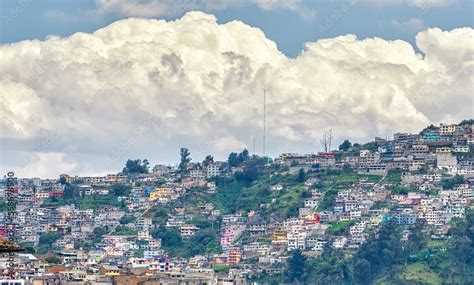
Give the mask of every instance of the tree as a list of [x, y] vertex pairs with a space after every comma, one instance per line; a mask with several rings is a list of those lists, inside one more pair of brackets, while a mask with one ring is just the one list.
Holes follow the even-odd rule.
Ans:
[[136, 218], [133, 216], [124, 216], [119, 220], [120, 224], [124, 225], [134, 222]]
[[128, 195], [130, 190], [130, 186], [125, 185], [120, 183], [117, 183], [113, 185], [113, 191], [115, 196], [126, 196]]
[[263, 171], [265, 163], [265, 158], [253, 157], [247, 161], [246, 162], [243, 168], [243, 172], [237, 172], [235, 173], [235, 177], [237, 180], [245, 182], [247, 184], [249, 184], [259, 178]]
[[342, 172], [345, 173], [349, 173], [353, 172], [353, 170], [350, 164], [343, 164], [343, 167]]
[[207, 166], [215, 161], [214, 160], [214, 159], [212, 155], [207, 155], [205, 158], [205, 159], [202, 164], [204, 165], [202, 166]]
[[68, 200], [74, 199], [79, 197], [80, 195], [78, 187], [76, 185], [72, 185], [68, 183], [66, 183], [65, 186], [63, 193], [63, 199]]
[[305, 181], [306, 177], [306, 173], [303, 168], [300, 168], [300, 169], [298, 173], [298, 177], [297, 179], [299, 183], [303, 183]]
[[239, 164], [239, 158], [237, 153], [233, 152], [231, 153], [230, 154], [228, 158], [228, 163], [230, 167], [237, 167]]
[[457, 223], [455, 226], [450, 229], [449, 233], [453, 241], [453, 244], [449, 251], [451, 255], [457, 270], [460, 270], [460, 273], [466, 281], [470, 278], [469, 276], [473, 277], [474, 275], [474, 210], [466, 210], [466, 219]]
[[300, 249], [296, 249], [291, 252], [291, 256], [288, 259], [287, 270], [286, 275], [289, 282], [297, 281], [301, 282], [304, 271], [305, 264], [306, 258], [302, 253]]
[[49, 232], [47, 233], [41, 234], [39, 240], [39, 244], [42, 244], [50, 246], [57, 240], [60, 238], [61, 238], [61, 234], [58, 232]]
[[166, 247], [172, 247], [181, 246], [182, 244], [182, 239], [180, 234], [178, 230], [176, 229], [168, 229], [164, 226], [160, 224], [160, 227], [156, 230], [152, 232], [152, 236], [155, 238], [160, 238], [163, 246]]
[[[366, 243], [362, 245], [352, 261], [357, 263], [357, 261], [366, 260], [369, 265], [370, 271], [366, 274], [364, 276], [356, 275], [356, 277], [361, 284], [370, 284], [372, 279], [376, 277], [379, 273], [385, 271], [389, 273], [392, 279], [398, 263], [399, 264], [403, 264], [406, 259], [407, 252], [401, 242], [402, 232], [399, 225], [398, 226], [394, 220], [392, 220], [383, 223], [378, 232], [377, 235], [373, 234]], [[357, 265], [360, 266], [366, 266], [365, 261]]]
[[188, 163], [191, 162], [192, 159], [191, 159], [189, 150], [186, 148], [181, 148], [180, 151], [180, 158], [179, 171], [182, 172], [186, 171]]
[[333, 137], [332, 130], [331, 128], [329, 131], [323, 134], [323, 138], [320, 141], [321, 145], [323, 148], [324, 152], [326, 152], [326, 153], [331, 151], [331, 146]]
[[347, 138], [346, 140], [344, 140], [342, 144], [339, 146], [339, 150], [346, 151], [347, 151], [351, 148], [352, 144]]
[[411, 229], [410, 234], [408, 238], [408, 242], [407, 249], [408, 250], [410, 254], [416, 254], [417, 252], [422, 250], [426, 246], [427, 242], [425, 233], [423, 233], [424, 224], [423, 220], [419, 219]]
[[362, 258], [363, 259], [357, 259], [354, 265], [354, 277], [362, 283], [360, 284], [369, 284], [372, 277], [373, 276], [371, 270], [371, 265], [367, 260]]
[[95, 227], [93, 231], [93, 236], [96, 237], [100, 237], [106, 234], [107, 234], [107, 230], [102, 227]]
[[123, 174], [129, 174], [144, 173], [148, 173], [149, 169], [149, 163], [147, 159], [141, 160], [142, 159], [138, 159], [132, 160], [128, 159], [125, 166], [122, 171]]
[[237, 154], [238, 153], [233, 152], [229, 155], [228, 159], [228, 163], [230, 167], [236, 167], [241, 165], [245, 162], [249, 160], [249, 153], [247, 149], [244, 149], [243, 151]]
[[457, 185], [465, 183], [465, 179], [464, 176], [458, 175], [448, 179], [443, 179], [441, 182], [444, 190], [445, 189], [452, 189]]
[[247, 149], [245, 149], [240, 153], [239, 154], [238, 159], [239, 157], [239, 162], [242, 163], [246, 161], [249, 157], [249, 153]]

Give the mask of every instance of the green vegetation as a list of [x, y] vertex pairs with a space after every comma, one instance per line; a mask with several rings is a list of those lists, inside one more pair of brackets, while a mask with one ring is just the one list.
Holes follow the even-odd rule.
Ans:
[[113, 233], [111, 234], [114, 235], [132, 236], [136, 236], [138, 233], [138, 231], [130, 229], [130, 228], [123, 226], [117, 226], [117, 227]]
[[397, 185], [393, 186], [391, 186], [390, 189], [392, 194], [402, 195], [406, 195], [410, 192], [416, 192], [417, 190], [411, 187], [408, 187]]
[[187, 168], [188, 163], [191, 162], [192, 159], [191, 159], [189, 150], [186, 148], [181, 148], [180, 151], [180, 163], [178, 168], [180, 172], [184, 172]]
[[136, 219], [136, 217], [132, 216], [123, 216], [120, 220], [120, 224], [125, 225], [131, 223], [133, 223]]
[[401, 170], [397, 169], [393, 169], [388, 172], [388, 174], [385, 179], [385, 182], [392, 183], [400, 183], [401, 181]]
[[116, 196], [108, 194], [110, 195], [103, 196], [99, 195], [87, 196], [83, 198], [76, 200], [74, 204], [78, 207], [84, 209], [96, 209], [101, 207], [105, 205], [118, 207], [122, 207], [124, 205], [123, 204], [119, 202]]
[[168, 218], [171, 212], [171, 209], [169, 205], [161, 205], [153, 207], [143, 216], [150, 218], [152, 218], [153, 222], [153, 224], [164, 224]]
[[440, 276], [436, 273], [427, 265], [421, 262], [417, 262], [410, 264], [403, 268], [396, 278], [404, 281], [408, 283], [421, 284], [442, 284], [442, 280]]
[[236, 167], [241, 165], [246, 161], [247, 161], [249, 157], [249, 153], [247, 149], [244, 149], [241, 153], [237, 153], [233, 152], [229, 155], [228, 159], [228, 163], [230, 167]]
[[362, 149], [369, 150], [373, 151], [378, 150], [379, 144], [373, 141], [368, 143], [367, 143], [362, 146]]
[[[326, 246], [321, 256], [316, 258], [306, 258], [298, 251], [293, 251], [289, 260], [284, 274], [271, 276], [264, 274], [257, 275], [252, 281], [265, 282], [276, 284], [283, 281], [294, 284], [471, 284], [474, 279], [474, 212], [470, 209], [466, 215], [466, 219], [456, 222], [448, 234], [449, 242], [427, 242], [426, 235], [422, 232], [423, 224], [418, 223], [411, 227], [407, 228], [398, 225], [392, 221], [384, 222], [377, 233], [372, 233], [368, 241], [360, 247], [354, 255], [350, 256]], [[402, 233], [404, 229], [410, 230], [408, 241], [401, 241]]]
[[339, 171], [333, 171], [328, 171], [327, 175], [324, 178], [325, 181], [329, 182], [334, 186], [345, 186], [362, 181], [369, 183], [374, 183], [379, 182], [382, 177], [383, 176], [377, 175], [363, 175], [352, 172], [347, 173]]
[[347, 151], [352, 147], [352, 143], [347, 139], [345, 140], [344, 140], [342, 144], [339, 146], [339, 150], [346, 151]]
[[130, 193], [131, 187], [128, 185], [126, 185], [121, 183], [117, 183], [112, 186], [112, 187], [114, 195], [118, 197], [121, 196], [128, 196]]
[[327, 231], [328, 231], [329, 234], [334, 235], [344, 235], [348, 233], [349, 231], [350, 226], [351, 226], [356, 222], [352, 221], [337, 221], [339, 222], [334, 222], [330, 224], [330, 226]]
[[[297, 176], [293, 175], [271, 175], [275, 169], [264, 169], [264, 160], [253, 157], [247, 160], [243, 166], [244, 170], [241, 172], [237, 172], [233, 178], [217, 178], [215, 181], [220, 190], [206, 198], [225, 214], [235, 212], [239, 210], [249, 211], [254, 210], [259, 210], [262, 205], [270, 204], [273, 209], [281, 209], [285, 211], [281, 217], [286, 217], [290, 214], [295, 212], [295, 207], [302, 204], [302, 184], [298, 182]], [[285, 189], [281, 191], [271, 191], [271, 185], [281, 184]]]
[[53, 243], [62, 237], [62, 234], [59, 232], [48, 232], [40, 235], [37, 252], [40, 254], [44, 254], [52, 251], [52, 247]]
[[125, 166], [122, 171], [122, 173], [126, 175], [136, 173], [136, 174], [143, 173], [148, 173], [149, 169], [149, 163], [147, 159], [144, 159], [143, 161], [139, 159], [133, 160], [128, 159]]
[[321, 211], [330, 210], [333, 206], [333, 204], [334, 200], [338, 193], [339, 192], [338, 189], [331, 189], [327, 191], [326, 191], [323, 197], [318, 206], [318, 210]]
[[279, 193], [275, 199], [275, 203], [271, 203], [270, 207], [263, 210], [262, 216], [268, 218], [271, 216], [275, 219], [286, 219], [292, 217], [298, 216], [298, 209], [304, 206], [304, 202], [303, 199], [306, 194], [303, 190], [301, 185], [294, 185], [287, 190]]
[[213, 270], [219, 273], [229, 274], [228, 273], [231, 267], [227, 265], [218, 265], [211, 268], [213, 269]]
[[451, 178], [442, 179], [442, 181], [441, 181], [443, 189], [452, 189], [456, 186], [465, 183], [465, 180], [464, 176], [457, 175]]
[[298, 182], [300, 183], [304, 183], [306, 179], [306, 173], [303, 168], [301, 168], [298, 173]]
[[176, 256], [189, 258], [190, 257], [198, 254], [209, 253], [220, 253], [221, 251], [220, 245], [219, 230], [210, 228], [201, 229], [192, 237], [188, 239], [183, 239], [177, 229], [168, 229], [161, 225], [158, 229], [151, 233], [154, 238], [160, 238], [162, 242], [162, 248], [166, 250], [171, 256]]

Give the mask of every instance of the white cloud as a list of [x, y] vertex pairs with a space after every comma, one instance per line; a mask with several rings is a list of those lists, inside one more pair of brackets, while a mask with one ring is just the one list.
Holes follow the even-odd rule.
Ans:
[[276, 155], [282, 151], [318, 151], [321, 133], [332, 127], [336, 143], [348, 137], [353, 141], [365, 141], [375, 136], [385, 136], [397, 131], [418, 131], [427, 124], [444, 120], [459, 121], [472, 116], [474, 30], [467, 28], [445, 31], [430, 29], [419, 33], [416, 38], [417, 45], [424, 55], [417, 54], [409, 43], [400, 40], [390, 41], [378, 38], [360, 40], [350, 35], [308, 43], [305, 50], [296, 58], [287, 58], [262, 31], [237, 21], [217, 25], [215, 16], [198, 12], [191, 12], [176, 21], [137, 19], [121, 20], [91, 34], [77, 33], [67, 38], [51, 37], [44, 41], [26, 41], [0, 46], [0, 110], [2, 117], [0, 134], [2, 170], [22, 168], [25, 153], [60, 153], [62, 156], [48, 156], [26, 165], [32, 175], [37, 167], [39, 175], [54, 175], [67, 171], [71, 173], [91, 173], [120, 168], [127, 158], [148, 158], [153, 162], [177, 162], [179, 147], [189, 147], [195, 162], [209, 153], [223, 159], [232, 148], [251, 147], [256, 137], [257, 149], [261, 149], [262, 107], [262, 89], [267, 89], [267, 154]]
[[28, 164], [20, 168], [12, 169], [15, 173], [17, 177], [32, 177], [51, 178], [55, 178], [58, 176], [51, 176], [51, 172], [58, 173], [70, 173], [77, 165], [73, 162], [68, 162], [64, 160], [66, 154], [62, 153], [31, 153], [29, 159]]
[[397, 20], [393, 20], [392, 22], [392, 26], [400, 30], [408, 32], [417, 32], [421, 30], [426, 28], [423, 19], [417, 18], [411, 18], [410, 20], [404, 21], [401, 22]]

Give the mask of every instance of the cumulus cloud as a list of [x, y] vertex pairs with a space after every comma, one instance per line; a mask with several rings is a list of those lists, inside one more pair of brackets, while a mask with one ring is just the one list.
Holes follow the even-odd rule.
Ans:
[[[54, 176], [62, 172], [89, 174], [120, 169], [127, 158], [147, 158], [156, 163], [178, 161], [179, 147], [189, 147], [194, 160], [201, 160], [207, 153], [223, 160], [230, 151], [246, 147], [251, 150], [255, 138], [257, 150], [261, 149], [263, 88], [267, 93], [267, 153], [274, 155], [284, 151], [314, 152], [320, 149], [318, 141], [324, 131], [332, 127], [336, 142], [349, 137], [353, 141], [364, 141], [376, 136], [385, 136], [397, 131], [416, 132], [431, 122], [458, 121], [472, 116], [474, 32], [470, 27], [452, 30], [428, 29], [415, 36], [420, 55], [409, 43], [400, 40], [390, 41], [379, 38], [361, 40], [349, 35], [307, 43], [305, 48], [297, 58], [287, 58], [262, 31], [238, 21], [218, 24], [214, 15], [190, 11], [180, 19], [171, 21], [132, 18], [116, 22], [91, 34], [77, 33], [65, 38], [51, 37], [44, 41], [26, 41], [0, 46], [0, 94], [2, 171], [13, 169], [29, 175], [37, 168], [37, 175]], [[40, 158], [29, 161], [27, 153], [33, 153]]]

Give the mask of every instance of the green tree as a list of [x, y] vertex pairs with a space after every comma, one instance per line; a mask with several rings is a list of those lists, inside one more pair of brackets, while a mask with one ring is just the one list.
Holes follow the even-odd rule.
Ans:
[[162, 243], [162, 246], [166, 248], [173, 247], [177, 247], [182, 245], [182, 239], [180, 233], [177, 229], [168, 229], [162, 225], [160, 225], [160, 227], [156, 230], [152, 232], [152, 236], [155, 238], [160, 238]]
[[[362, 260], [366, 260], [369, 264], [370, 272], [369, 270], [370, 275], [364, 275], [362, 279], [357, 280], [362, 284], [367, 284], [367, 281], [376, 277], [380, 272], [384, 271], [388, 272], [391, 278], [393, 279], [397, 264], [403, 264], [405, 261], [407, 252], [401, 242], [402, 232], [399, 225], [398, 226], [394, 220], [392, 220], [383, 223], [378, 232], [377, 235], [373, 234], [366, 243], [362, 245], [352, 261], [356, 262]], [[366, 265], [365, 262], [358, 265], [359, 266]], [[356, 276], [356, 278], [360, 278], [363, 276]]]
[[130, 186], [120, 183], [115, 183], [113, 186], [113, 191], [114, 195], [118, 197], [119, 196], [126, 196], [129, 194], [130, 190]]
[[230, 152], [228, 159], [228, 163], [230, 167], [235, 167], [239, 166], [239, 158], [237, 153], [233, 152], [231, 154]]
[[133, 216], [123, 216], [120, 220], [120, 224], [124, 225], [134, 222], [136, 218]]
[[148, 173], [149, 169], [149, 163], [147, 159], [141, 160], [142, 159], [138, 159], [132, 160], [128, 159], [125, 166], [122, 171], [123, 174], [131, 174], [144, 173]]
[[58, 232], [50, 232], [40, 235], [39, 242], [41, 244], [46, 244], [50, 245], [60, 238], [61, 238], [61, 234]]
[[290, 256], [288, 259], [286, 276], [288, 281], [291, 282], [295, 281], [302, 282], [303, 280], [302, 276], [303, 276], [306, 258], [302, 253], [301, 249], [297, 249], [292, 251]]
[[339, 146], [339, 150], [346, 151], [347, 151], [351, 148], [352, 144], [347, 138], [346, 140], [344, 140], [342, 144]]
[[64, 200], [68, 200], [80, 198], [80, 194], [79, 189], [77, 185], [72, 185], [66, 182], [63, 193], [63, 198]]
[[242, 172], [236, 172], [235, 174], [235, 178], [240, 181], [245, 182], [247, 185], [256, 180], [262, 175], [264, 169], [265, 161], [264, 159], [255, 156], [247, 160], [244, 165], [243, 170]]
[[371, 267], [372, 265], [366, 259], [360, 258], [355, 261], [354, 268], [354, 278], [360, 282], [360, 284], [370, 284], [370, 282], [369, 282], [373, 277], [373, 275]]
[[188, 163], [191, 162], [192, 159], [191, 159], [189, 150], [186, 148], [181, 148], [180, 151], [180, 158], [179, 171], [182, 172], [186, 171]]
[[303, 183], [306, 179], [306, 173], [304, 169], [302, 168], [301, 167], [298, 173], [298, 177], [297, 180], [299, 183]]
[[214, 162], [214, 159], [212, 155], [207, 155], [204, 160], [203, 163], [204, 166], [206, 166]]
[[444, 190], [445, 189], [452, 189], [456, 186], [465, 183], [465, 179], [464, 176], [458, 175], [455, 176], [451, 178], [445, 179], [444, 178], [441, 182]]
[[240, 163], [241, 163], [245, 162], [249, 157], [249, 153], [247, 149], [244, 149], [241, 153], [240, 152], [238, 156]]

